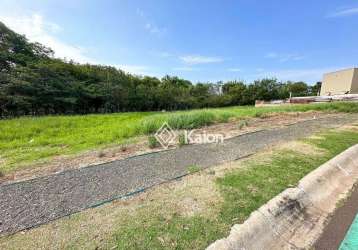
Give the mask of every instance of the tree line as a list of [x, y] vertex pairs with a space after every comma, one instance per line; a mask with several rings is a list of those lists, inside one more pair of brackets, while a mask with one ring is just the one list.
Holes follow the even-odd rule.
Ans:
[[315, 95], [319, 90], [320, 85], [309, 86], [303, 82], [280, 82], [275, 79], [264, 79], [248, 84], [238, 81], [233, 81], [213, 83], [200, 83], [194, 84], [190, 81], [173, 76], [166, 76], [160, 79], [153, 77], [132, 75], [114, 67], [99, 65], [81, 64], [54, 58], [52, 50], [38, 43], [31, 43], [25, 37], [14, 32], [0, 22], [0, 117], [8, 117], [24, 115], [73, 114], [103, 113], [135, 111], [178, 110], [198, 108], [219, 107], [237, 105], [252, 105], [257, 100], [268, 100], [288, 98], [291, 92], [293, 96], [302, 96]]

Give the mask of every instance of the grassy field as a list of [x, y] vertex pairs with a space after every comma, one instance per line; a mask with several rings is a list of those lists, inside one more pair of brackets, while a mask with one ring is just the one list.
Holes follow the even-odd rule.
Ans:
[[154, 133], [161, 125], [164, 121], [168, 122], [171, 127], [175, 129], [187, 129], [196, 128], [215, 123], [226, 122], [230, 119], [234, 118], [238, 119], [250, 117], [261, 117], [268, 113], [279, 112], [302, 112], [312, 110], [335, 112], [358, 112], [358, 103], [328, 103], [326, 104], [318, 104], [287, 106], [263, 108], [245, 107], [235, 107], [186, 111], [170, 112], [163, 113], [159, 112], [105, 114], [97, 115], [69, 116], [56, 116], [25, 118], [20, 118], [8, 120], [0, 120], [0, 168], [3, 173], [10, 172], [27, 166], [39, 161], [43, 161], [49, 159], [53, 156], [73, 154], [88, 150], [101, 148], [124, 143], [138, 136]]
[[28, 248], [95, 249], [203, 249], [212, 242], [227, 235], [232, 225], [244, 221], [255, 210], [288, 187], [296, 185], [301, 178], [331, 158], [358, 142], [358, 126], [343, 130], [328, 131], [307, 139], [278, 146], [271, 151], [266, 151], [244, 160], [198, 172], [179, 181], [159, 187], [141, 196], [134, 197], [132, 201], [121, 201], [85, 211], [29, 231], [0, 239], [0, 248], [9, 249], [19, 249], [25, 244]]

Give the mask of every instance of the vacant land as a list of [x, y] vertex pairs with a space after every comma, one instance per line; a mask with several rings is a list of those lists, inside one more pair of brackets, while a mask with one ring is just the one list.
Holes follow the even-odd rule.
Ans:
[[69, 249], [80, 248], [97, 249], [95, 248], [118, 249], [202, 249], [215, 240], [227, 235], [233, 224], [243, 222], [249, 215], [253, 211], [286, 188], [296, 184], [305, 175], [342, 151], [358, 142], [358, 125], [342, 127], [333, 131], [327, 131], [299, 141], [282, 144], [246, 159], [215, 167], [193, 174], [175, 182], [158, 186], [149, 191], [126, 200], [115, 201], [109, 204], [82, 212], [37, 228], [0, 239], [0, 248], [8, 249], [35, 248], [65, 248]]
[[226, 140], [222, 143], [214, 144], [204, 144], [190, 145], [171, 150], [142, 155], [100, 165], [60, 172], [56, 174], [21, 182], [13, 183], [9, 185], [0, 185], [0, 233], [12, 233], [57, 219], [105, 202], [142, 191], [167, 181], [171, 181], [185, 175], [199, 170], [246, 157], [272, 145], [309, 136], [326, 128], [337, 128], [345, 124], [351, 124], [358, 121], [356, 114], [337, 114], [322, 118], [307, 120], [294, 124], [273, 129], [264, 130], [246, 134]]
[[30, 166], [35, 163], [43, 162], [59, 155], [68, 155], [82, 152], [88, 150], [103, 148], [114, 145], [124, 144], [133, 141], [139, 136], [154, 133], [166, 120], [173, 129], [187, 129], [198, 128], [216, 123], [224, 123], [234, 119], [238, 120], [250, 117], [263, 117], [269, 113], [284, 112], [303, 112], [312, 110], [328, 112], [358, 112], [358, 103], [329, 103], [325, 104], [300, 105], [264, 108], [242, 107], [236, 107], [173, 112], [165, 112], [125, 113], [102, 115], [68, 116], [58, 116], [22, 118], [0, 121], [0, 166], [2, 173], [7, 173]]

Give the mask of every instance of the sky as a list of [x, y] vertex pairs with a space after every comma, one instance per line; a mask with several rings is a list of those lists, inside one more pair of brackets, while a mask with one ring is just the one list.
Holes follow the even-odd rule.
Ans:
[[36, 41], [53, 48], [56, 57], [71, 59], [77, 62], [111, 65], [134, 74], [161, 77], [167, 74], [174, 75], [196, 82], [239, 80], [247, 82], [268, 77], [274, 77], [280, 80], [305, 81], [311, 84], [321, 80], [323, 73], [345, 68], [358, 67], [358, 1], [349, 0], [302, 0], [298, 1], [270, 0], [114, 0], [95, 1], [91, 0], [64, 0], [60, 1], [44, 0], [0, 0], [0, 21], [15, 31], [24, 35], [31, 41]]

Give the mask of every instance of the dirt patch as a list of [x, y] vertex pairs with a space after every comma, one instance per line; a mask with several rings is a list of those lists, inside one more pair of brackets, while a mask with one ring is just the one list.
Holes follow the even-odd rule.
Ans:
[[314, 155], [322, 155], [326, 152], [325, 151], [314, 146], [310, 144], [298, 141], [293, 141], [284, 144], [279, 148], [282, 150], [292, 150], [299, 153], [304, 154], [316, 156]]
[[332, 114], [323, 113], [319, 112], [295, 112], [293, 113], [273, 113], [261, 118], [247, 118], [232, 120], [227, 123], [222, 123], [209, 126], [199, 129], [197, 129], [197, 132], [202, 133], [209, 133], [222, 134], [226, 140], [227, 139], [244, 134], [253, 132], [265, 129], [269, 129], [281, 127], [294, 124], [298, 122], [313, 119], [331, 116]]
[[349, 131], [358, 131], [358, 126], [356, 125], [345, 125], [347, 126], [343, 126], [339, 128], [338, 127], [338, 131], [348, 130]]

